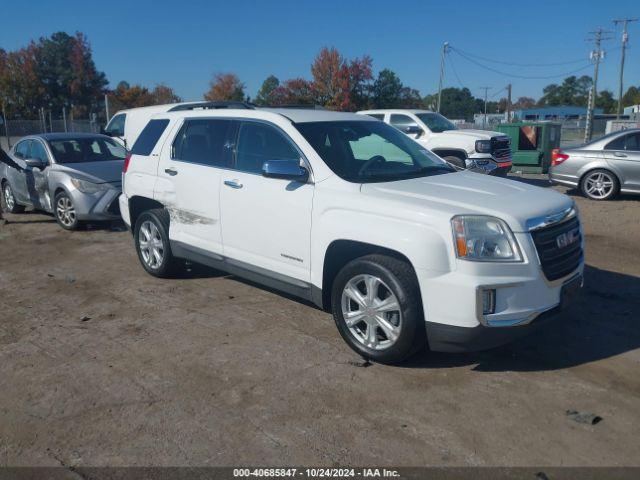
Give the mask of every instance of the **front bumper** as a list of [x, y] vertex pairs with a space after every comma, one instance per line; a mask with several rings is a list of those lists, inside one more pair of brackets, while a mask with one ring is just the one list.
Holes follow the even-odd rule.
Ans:
[[[557, 317], [564, 287], [577, 279], [581, 280], [584, 264], [583, 258], [575, 270], [555, 281], [549, 281], [543, 274], [532, 237], [529, 233], [514, 233], [524, 255], [524, 261], [520, 263], [501, 263], [457, 261], [456, 268], [448, 272], [433, 272], [416, 268], [422, 298], [429, 348], [435, 351], [459, 352], [487, 349], [503, 344], [525, 335], [547, 321]], [[480, 292], [487, 289], [495, 290], [495, 309], [493, 314], [483, 314]]]
[[102, 221], [119, 219], [120, 215], [118, 199], [121, 191], [119, 186], [110, 185], [108, 189], [94, 194], [87, 194], [75, 189], [69, 193], [72, 199], [78, 220], [85, 221]]
[[468, 170], [484, 174], [495, 176], [506, 176], [511, 171], [512, 165], [512, 161], [511, 157], [498, 159], [492, 156], [482, 156], [479, 154], [470, 156], [466, 161]]

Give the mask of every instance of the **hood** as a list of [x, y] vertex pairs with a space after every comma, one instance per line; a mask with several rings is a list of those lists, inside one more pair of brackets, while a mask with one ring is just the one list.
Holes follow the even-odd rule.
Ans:
[[117, 183], [121, 182], [121, 178], [124, 160], [110, 160], [107, 161], [57, 164], [57, 170], [82, 179], [95, 183]]
[[574, 203], [572, 199], [551, 189], [538, 187], [523, 182], [467, 172], [459, 172], [393, 182], [363, 184], [361, 190], [363, 194], [374, 196], [379, 199], [384, 196], [390, 200], [401, 201], [413, 210], [436, 209], [449, 217], [458, 214], [478, 214], [494, 216], [505, 220], [514, 232], [527, 232], [527, 220], [559, 212], [571, 207]]
[[500, 132], [482, 130], [466, 129], [458, 129], [454, 130], [448, 130], [441, 133], [438, 135], [455, 135], [465, 137], [472, 137], [475, 139], [483, 140], [487, 140], [497, 136], [505, 136], [505, 134]]

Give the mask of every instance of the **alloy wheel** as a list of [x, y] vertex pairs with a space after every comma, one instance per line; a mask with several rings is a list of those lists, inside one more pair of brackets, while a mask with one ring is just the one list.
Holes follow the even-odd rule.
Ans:
[[5, 203], [8, 210], [12, 210], [13, 209], [15, 204], [11, 188], [7, 183], [4, 188], [4, 193]]
[[376, 350], [383, 350], [390, 347], [398, 340], [402, 326], [402, 315], [399, 302], [396, 296], [386, 284], [378, 277], [368, 274], [360, 274], [348, 281], [343, 290], [341, 300], [342, 315], [349, 330], [357, 341], [369, 348]]
[[73, 226], [76, 221], [76, 215], [74, 206], [69, 197], [65, 196], [60, 196], [57, 201], [56, 210], [57, 216], [60, 221], [65, 227], [69, 227]]
[[608, 197], [612, 192], [614, 188], [614, 180], [610, 175], [604, 172], [594, 172], [585, 179], [585, 189], [588, 195], [594, 198], [601, 199]]
[[142, 223], [139, 232], [139, 247], [143, 260], [148, 267], [155, 270], [161, 267], [163, 261], [165, 248], [158, 227], [152, 222], [147, 220]]

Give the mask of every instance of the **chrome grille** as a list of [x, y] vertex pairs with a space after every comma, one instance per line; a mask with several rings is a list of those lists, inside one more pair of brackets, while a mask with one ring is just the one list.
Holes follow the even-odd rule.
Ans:
[[510, 140], [509, 137], [493, 137], [491, 145], [491, 152], [494, 158], [498, 159], [502, 159], [511, 158]]
[[571, 219], [532, 231], [531, 233], [545, 277], [550, 281], [556, 280], [565, 277], [577, 269], [583, 257], [582, 240], [579, 221], [577, 217], [572, 217]]

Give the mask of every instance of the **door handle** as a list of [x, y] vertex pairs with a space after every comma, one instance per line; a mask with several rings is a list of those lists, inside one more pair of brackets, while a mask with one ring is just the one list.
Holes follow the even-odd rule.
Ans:
[[178, 171], [172, 168], [168, 168], [164, 170], [165, 172], [166, 173], [171, 176], [174, 176], [178, 174]]
[[621, 152], [614, 152], [614, 156], [617, 157], [623, 158], [627, 157], [627, 155]]
[[225, 185], [235, 189], [239, 189], [243, 187], [243, 185], [237, 180], [225, 180], [224, 183]]

